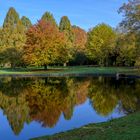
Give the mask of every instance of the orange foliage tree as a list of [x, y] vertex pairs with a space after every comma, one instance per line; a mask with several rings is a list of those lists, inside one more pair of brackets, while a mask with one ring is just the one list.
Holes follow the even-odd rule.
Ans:
[[85, 60], [86, 60], [85, 51], [86, 49], [87, 35], [86, 31], [81, 28], [77, 26], [73, 26], [72, 29], [72, 30], [74, 37], [73, 45], [74, 49], [74, 57], [73, 57], [76, 64], [84, 64]]
[[43, 21], [45, 20], [39, 20], [38, 23], [29, 28], [27, 32], [27, 39], [26, 43], [24, 47], [24, 60], [28, 63], [32, 65], [39, 66], [45, 66], [46, 69], [47, 67], [47, 65], [55, 63], [60, 57], [60, 50], [63, 49], [66, 44], [66, 40], [64, 34], [60, 32], [58, 28], [53, 24], [49, 22]]
[[74, 36], [74, 46], [77, 52], [80, 52], [85, 50], [85, 46], [87, 41], [87, 35], [86, 31], [81, 28], [77, 26], [73, 26], [72, 29]]

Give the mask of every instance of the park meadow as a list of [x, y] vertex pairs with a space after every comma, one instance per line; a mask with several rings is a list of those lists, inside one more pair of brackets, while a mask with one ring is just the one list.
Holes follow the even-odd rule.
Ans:
[[103, 22], [91, 27], [87, 30], [77, 25], [73, 25], [69, 17], [65, 15], [61, 17], [59, 23], [55, 20], [53, 13], [46, 11], [34, 24], [30, 18], [25, 16], [21, 16], [14, 6], [9, 7], [4, 20], [0, 29], [0, 115], [2, 126], [0, 130], [0, 139], [5, 140], [25, 140], [29, 139], [36, 140], [140, 140], [140, 50], [140, 0], [129, 0], [119, 7], [118, 12], [122, 17], [120, 22], [115, 28], [107, 23]]

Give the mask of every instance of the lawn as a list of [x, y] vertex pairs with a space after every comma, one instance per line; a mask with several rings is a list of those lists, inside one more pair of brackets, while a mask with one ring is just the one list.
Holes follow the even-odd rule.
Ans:
[[92, 74], [102, 75], [103, 74], [112, 74], [121, 73], [131, 75], [140, 75], [140, 70], [135, 68], [119, 67], [90, 67], [82, 66], [79, 66], [75, 67], [48, 67], [47, 71], [42, 68], [37, 68], [33, 67], [23, 68], [10, 69], [2, 68], [0, 70], [0, 74], [1, 76], [6, 75], [15, 75], [34, 76], [60, 76], [73, 75]]
[[108, 122], [101, 123], [95, 124], [90, 124], [82, 127], [78, 129], [76, 129], [62, 133], [53, 135], [51, 136], [47, 136], [31, 139], [34, 140], [140, 140], [140, 112], [138, 112], [118, 119], [114, 119]]

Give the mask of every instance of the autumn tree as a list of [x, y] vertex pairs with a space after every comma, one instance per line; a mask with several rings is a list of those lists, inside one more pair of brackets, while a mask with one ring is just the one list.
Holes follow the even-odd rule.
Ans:
[[77, 26], [72, 26], [72, 30], [74, 37], [74, 42], [75, 50], [78, 51], [84, 51], [85, 49], [85, 47], [87, 39], [87, 35], [85, 30]]
[[5, 78], [1, 78], [0, 81], [1, 85], [0, 83], [0, 108], [4, 110], [3, 111], [6, 116], [8, 123], [9, 121], [9, 127], [10, 125], [11, 129], [15, 135], [19, 135], [21, 131], [24, 127], [24, 124], [30, 122], [29, 109], [28, 104], [25, 97], [26, 97], [27, 86], [29, 83], [27, 79], [26, 78], [20, 79], [22, 78], [17, 78], [7, 77]]
[[59, 28], [60, 32], [63, 32], [65, 35], [67, 39], [67, 45], [65, 46], [65, 50], [67, 50], [63, 56], [62, 58], [61, 56], [61, 61], [63, 61], [65, 67], [66, 65], [69, 61], [71, 58], [72, 60], [73, 52], [73, 36], [72, 27], [70, 21], [67, 16], [63, 16], [60, 21]]
[[58, 28], [53, 24], [52, 24], [49, 22], [45, 22], [44, 20], [40, 20], [38, 23], [31, 27], [29, 29], [27, 32], [27, 39], [26, 43], [24, 47], [24, 60], [28, 63], [32, 65], [41, 66], [45, 66], [43, 67], [47, 68], [47, 65], [52, 64], [56, 62], [60, 55], [60, 51], [63, 46], [65, 46], [66, 42], [63, 33], [60, 33]]
[[72, 30], [74, 38], [73, 44], [74, 50], [74, 60], [76, 63], [77, 64], [83, 64], [86, 59], [85, 55], [86, 45], [87, 39], [87, 35], [86, 31], [81, 28], [77, 26], [72, 26]]
[[140, 66], [140, 32], [139, 32], [136, 37], [136, 52], [137, 58], [136, 56], [136, 61], [135, 65], [138, 66]]
[[1, 47], [0, 51], [1, 55], [1, 61], [2, 59], [3, 63], [8, 64], [8, 63], [12, 66], [10, 67], [15, 67], [16, 65], [20, 65], [24, 62], [21, 61], [19, 64], [19, 58], [21, 58], [23, 45], [24, 45], [26, 38], [24, 30], [24, 27], [20, 19], [18, 14], [14, 8], [10, 8], [8, 12], [4, 21], [2, 32], [0, 36], [1, 41], [0, 45]]
[[[129, 35], [127, 36], [135, 36], [136, 39], [134, 40], [133, 44], [135, 44], [136, 52], [136, 56], [137, 56], [135, 60], [136, 61], [136, 65], [140, 65], [140, 52], [139, 54], [140, 48], [140, 37], [139, 39], [140, 33], [140, 0], [129, 0], [128, 3], [124, 3], [122, 7], [119, 10], [119, 14], [120, 12], [123, 16], [124, 17], [121, 23], [120, 22], [120, 26], [127, 32], [125, 33]], [[128, 46], [130, 46], [129, 43]], [[132, 41], [132, 39], [130, 40]], [[132, 42], [130, 43], [132, 44]], [[126, 52], [127, 54], [127, 51]]]
[[25, 29], [28, 29], [32, 24], [30, 20], [30, 19], [25, 16], [24, 15], [21, 19], [22, 24], [24, 25]]
[[[2, 49], [2, 39], [3, 33], [2, 32], [2, 28], [0, 28], [0, 54], [2, 50], [1, 47]], [[2, 62], [2, 57], [0, 55], [0, 65]]]
[[128, 3], [124, 3], [122, 7], [119, 9], [119, 13], [123, 13], [122, 14], [124, 18], [120, 24], [122, 26], [128, 30], [126, 31], [133, 31], [131, 30], [136, 31], [140, 31], [140, 0], [129, 0], [129, 1]]
[[108, 65], [108, 62], [109, 56], [112, 52], [115, 46], [116, 33], [115, 32], [110, 26], [103, 23], [104, 24], [100, 24], [93, 28], [89, 31], [87, 37], [88, 35], [87, 40], [87, 55], [90, 59], [95, 61], [100, 65]]
[[8, 12], [5, 19], [4, 20], [3, 27], [5, 27], [9, 26], [14, 27], [19, 21], [19, 15], [13, 7], [11, 7]]
[[57, 26], [57, 24], [53, 15], [54, 14], [52, 14], [49, 12], [45, 12], [42, 17], [41, 20], [43, 20], [47, 22], [49, 22]]
[[[138, 91], [140, 88], [138, 85], [140, 84], [138, 81], [136, 83], [135, 79], [120, 78], [121, 79], [116, 80], [116, 78], [109, 78], [103, 77], [97, 78], [99, 77], [92, 79], [91, 78], [91, 82], [89, 86], [89, 93], [88, 93], [90, 101], [97, 113], [104, 116], [111, 114], [113, 110], [117, 107], [119, 107], [119, 110], [124, 112], [131, 113], [137, 110], [137, 105], [139, 97]], [[131, 80], [131, 85], [130, 83]]]
[[118, 55], [117, 57], [116, 64], [119, 66], [134, 66], [137, 54], [136, 56], [136, 38], [135, 34], [129, 33], [130, 34], [125, 34], [121, 33], [123, 34], [119, 34], [118, 38], [116, 42], [116, 47], [115, 49]]

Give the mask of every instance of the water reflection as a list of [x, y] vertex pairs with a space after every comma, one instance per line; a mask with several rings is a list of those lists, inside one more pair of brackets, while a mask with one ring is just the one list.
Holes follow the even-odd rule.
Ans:
[[39, 122], [43, 127], [47, 127], [52, 128], [59, 122], [59, 119], [62, 114], [66, 120], [70, 120], [72, 118], [75, 106], [82, 104], [88, 99], [90, 100], [90, 104], [97, 113], [102, 116], [107, 116], [118, 106], [120, 112], [122, 111], [127, 114], [135, 111], [140, 108], [140, 79], [121, 79], [117, 80], [114, 78], [103, 77], [83, 78], [67, 78], [69, 77], [61, 78], [17, 78], [7, 77], [0, 79], [0, 107], [3, 111], [6, 116], [13, 131], [16, 135], [20, 134], [20, 133], [23, 128], [25, 123], [29, 124], [33, 121]]

